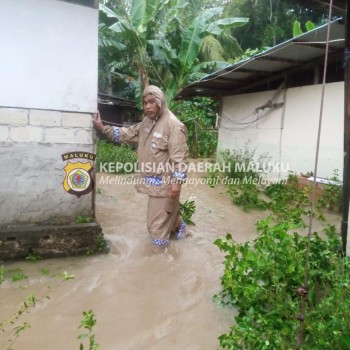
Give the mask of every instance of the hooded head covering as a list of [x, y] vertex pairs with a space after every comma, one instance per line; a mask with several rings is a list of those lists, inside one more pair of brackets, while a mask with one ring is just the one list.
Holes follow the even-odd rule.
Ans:
[[143, 98], [148, 95], [152, 95], [155, 99], [156, 103], [160, 109], [160, 115], [164, 112], [167, 107], [167, 105], [165, 97], [163, 92], [161, 89], [154, 85], [149, 85], [147, 86], [146, 86], [143, 92]]

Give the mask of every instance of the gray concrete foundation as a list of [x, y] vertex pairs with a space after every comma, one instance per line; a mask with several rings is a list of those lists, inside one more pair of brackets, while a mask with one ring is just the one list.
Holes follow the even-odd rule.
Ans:
[[102, 234], [102, 230], [99, 224], [95, 223], [88, 223], [84, 224], [58, 225], [19, 225], [0, 227], [0, 260], [19, 259], [25, 258], [31, 255], [43, 258], [48, 258], [87, 254], [91, 254], [99, 252], [107, 252], [108, 248]]

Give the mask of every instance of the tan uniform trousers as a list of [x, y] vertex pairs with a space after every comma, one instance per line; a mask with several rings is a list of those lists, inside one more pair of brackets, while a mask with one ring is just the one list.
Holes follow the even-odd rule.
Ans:
[[170, 237], [171, 233], [175, 231], [178, 227], [180, 221], [179, 210], [179, 198], [173, 199], [166, 197], [159, 197], [149, 196], [147, 218], [147, 225], [149, 233], [152, 239], [153, 247], [157, 250], [164, 248], [170, 243]]

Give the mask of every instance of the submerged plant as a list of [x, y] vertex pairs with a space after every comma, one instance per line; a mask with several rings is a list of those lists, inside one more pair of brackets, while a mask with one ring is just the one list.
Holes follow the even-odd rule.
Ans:
[[191, 219], [192, 215], [195, 213], [196, 207], [195, 203], [192, 199], [192, 201], [187, 200], [183, 203], [180, 203], [180, 214], [182, 218], [185, 223], [191, 225], [195, 225], [195, 224]]
[[76, 217], [75, 222], [79, 224], [85, 223], [89, 223], [93, 221], [93, 218], [89, 216], [88, 216], [81, 215]]
[[15, 342], [16, 342], [20, 335], [23, 331], [29, 328], [31, 328], [31, 326], [29, 323], [25, 322], [24, 323], [20, 325], [15, 327], [14, 330], [13, 339], [10, 339], [9, 341], [10, 343], [6, 350], [14, 350], [13, 346]]
[[4, 282], [5, 278], [5, 271], [4, 266], [0, 266], [0, 284], [2, 284]]
[[[87, 350], [97, 350], [101, 347], [100, 346], [95, 340], [95, 336], [93, 333], [93, 328], [95, 325], [97, 321], [95, 317], [95, 315], [92, 310], [88, 310], [90, 311], [84, 311], [83, 314], [83, 319], [82, 319], [80, 324], [79, 329], [82, 328], [86, 329], [89, 333], [81, 333], [78, 337], [79, 340], [88, 339], [88, 346]], [[80, 345], [79, 350], [83, 350], [85, 349], [83, 343], [80, 343]]]

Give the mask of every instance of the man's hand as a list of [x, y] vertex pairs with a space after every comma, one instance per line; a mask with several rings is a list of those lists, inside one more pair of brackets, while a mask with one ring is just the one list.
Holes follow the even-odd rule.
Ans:
[[175, 199], [179, 197], [180, 196], [181, 188], [181, 184], [177, 183], [172, 183], [171, 185], [169, 197], [172, 199]]
[[104, 126], [101, 119], [99, 112], [99, 110], [93, 120], [93, 125], [94, 123], [95, 128], [101, 132], [104, 130]]

